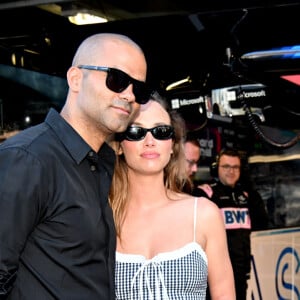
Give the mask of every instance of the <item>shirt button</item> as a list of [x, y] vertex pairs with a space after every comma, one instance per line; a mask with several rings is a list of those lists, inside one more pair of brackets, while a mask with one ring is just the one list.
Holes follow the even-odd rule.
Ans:
[[91, 171], [95, 171], [96, 170], [96, 166], [95, 165], [91, 165], [90, 167]]

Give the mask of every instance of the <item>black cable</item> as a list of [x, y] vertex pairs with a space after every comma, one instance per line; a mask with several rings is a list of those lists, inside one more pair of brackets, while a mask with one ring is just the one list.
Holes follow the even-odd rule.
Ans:
[[300, 139], [300, 136], [298, 135], [297, 135], [293, 138], [287, 142], [283, 143], [279, 143], [267, 137], [260, 128], [256, 121], [253, 117], [253, 115], [250, 108], [248, 106], [244, 100], [242, 100], [243, 106], [243, 108], [248, 119], [250, 123], [255, 131], [263, 141], [267, 142], [270, 145], [277, 148], [281, 149], [285, 149], [290, 148], [296, 144]]

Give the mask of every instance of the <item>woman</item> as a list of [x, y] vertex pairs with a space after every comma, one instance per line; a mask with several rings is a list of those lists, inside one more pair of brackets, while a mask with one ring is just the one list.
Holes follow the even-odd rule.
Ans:
[[208, 278], [212, 299], [216, 300], [222, 299], [231, 300], [235, 299], [233, 274], [228, 254], [224, 224], [218, 209], [216, 205], [206, 198], [197, 198], [182, 192], [182, 188], [189, 180], [186, 174], [184, 152], [183, 148], [184, 124], [182, 120], [175, 112], [168, 109], [166, 102], [155, 93], [147, 104], [141, 105], [140, 110], [133, 122], [124, 133], [117, 135], [114, 146], [118, 155], [111, 191], [110, 202], [113, 209], [117, 233], [116, 274], [116, 299], [172, 300], [177, 299], [205, 299]]

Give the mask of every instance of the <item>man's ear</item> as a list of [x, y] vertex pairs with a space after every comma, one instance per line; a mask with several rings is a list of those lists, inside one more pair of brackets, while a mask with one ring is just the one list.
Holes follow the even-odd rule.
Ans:
[[67, 79], [69, 87], [73, 92], [78, 92], [81, 84], [81, 82], [83, 75], [82, 71], [76, 67], [72, 66], [72, 68], [71, 66], [67, 72]]

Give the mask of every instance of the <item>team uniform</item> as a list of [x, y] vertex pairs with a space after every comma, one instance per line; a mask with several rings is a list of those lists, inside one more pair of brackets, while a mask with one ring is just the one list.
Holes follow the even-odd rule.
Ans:
[[215, 180], [210, 185], [213, 190], [211, 200], [217, 204], [221, 211], [226, 229], [228, 246], [230, 256], [234, 274], [236, 290], [236, 295], [237, 299], [246, 299], [247, 281], [250, 275], [251, 261], [251, 248], [250, 237], [251, 231], [267, 228], [268, 222], [268, 217], [263, 200], [257, 191], [245, 189], [239, 182], [234, 188], [223, 185], [219, 180]]

